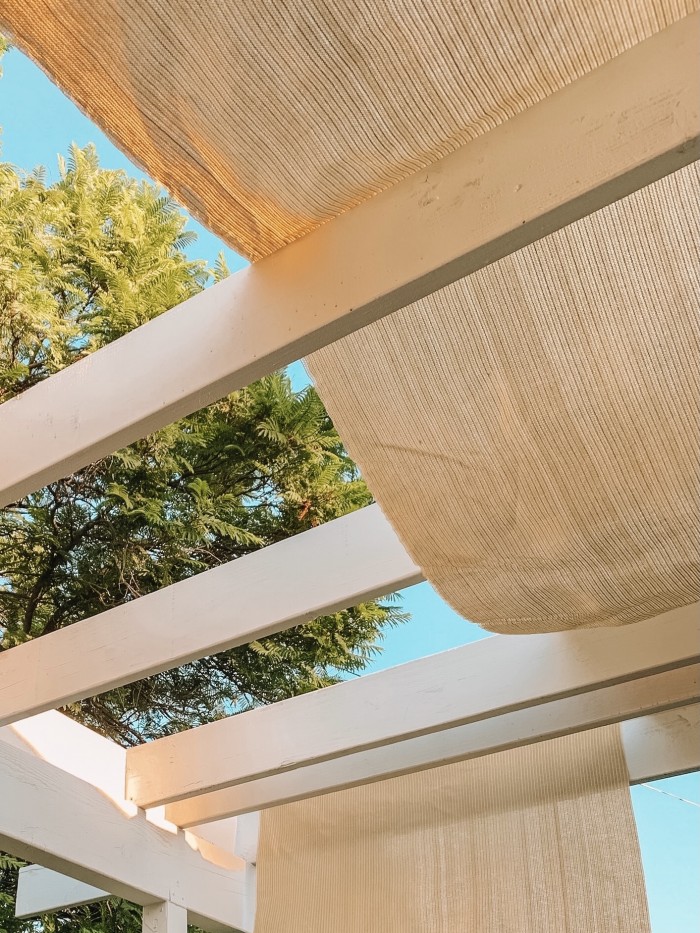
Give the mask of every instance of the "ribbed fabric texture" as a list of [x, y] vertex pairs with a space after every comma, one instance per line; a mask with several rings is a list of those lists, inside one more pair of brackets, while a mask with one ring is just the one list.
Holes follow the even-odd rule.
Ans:
[[[316, 354], [309, 362], [324, 401], [380, 504], [428, 579], [461, 614], [499, 632], [527, 632], [632, 622], [698, 599], [697, 424], [697, 190], [688, 169]], [[251, 258], [265, 255], [525, 109], [697, 8], [698, 0], [400, 0], [388, 4], [349, 0], [0, 0], [0, 18], [15, 38], [115, 140], [210, 227]]]
[[698, 409], [700, 400], [700, 175], [697, 163], [482, 270], [473, 275], [318, 352], [308, 361], [322, 396], [350, 452], [412, 556], [442, 596], [464, 616], [500, 633], [523, 633], [634, 622], [698, 600], [700, 593], [700, 466]]
[[649, 933], [649, 925], [640, 857], [618, 725], [469, 761], [446, 766], [275, 808], [262, 814], [258, 864], [258, 903], [255, 933], [511, 933]]
[[699, 0], [394, 0], [390, 3], [359, 0], [0, 0], [0, 21], [18, 43], [133, 159], [172, 191], [197, 217], [247, 257], [259, 258], [416, 171], [537, 102], [697, 8]]

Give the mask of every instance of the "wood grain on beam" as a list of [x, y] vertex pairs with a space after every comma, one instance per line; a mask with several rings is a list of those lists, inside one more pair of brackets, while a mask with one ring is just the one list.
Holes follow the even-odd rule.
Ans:
[[251, 267], [214, 286], [0, 407], [0, 436], [7, 440], [0, 465], [0, 505], [6, 504], [197, 409], [572, 222], [697, 159], [700, 109], [695, 77], [700, 48], [697, 13], [666, 29], [476, 140]]

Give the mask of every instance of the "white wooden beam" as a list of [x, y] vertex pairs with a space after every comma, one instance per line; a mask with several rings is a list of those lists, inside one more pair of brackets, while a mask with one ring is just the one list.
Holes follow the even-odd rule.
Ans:
[[[0, 729], [0, 743], [8, 744], [91, 784], [128, 813], [135, 814], [137, 809], [123, 799], [125, 763], [125, 750], [112, 741], [59, 713], [51, 711]], [[184, 837], [190, 849], [223, 868], [234, 869], [245, 885], [246, 900], [242, 907], [245, 916], [253, 917], [251, 906], [254, 902], [254, 881], [249, 872], [250, 866], [242, 866], [240, 848], [249, 855], [255, 855], [256, 817], [244, 817], [240, 833], [237, 819], [221, 819], [209, 824], [199, 824], [195, 833], [187, 832]], [[110, 897], [110, 892], [34, 864], [20, 870], [16, 907], [16, 916], [27, 917]], [[167, 821], [160, 809], [145, 813], [146, 821], [167, 831], [170, 837], [178, 829]], [[252, 928], [252, 918], [250, 924], [244, 924], [244, 929]]]
[[110, 896], [108, 892], [65, 875], [38, 865], [30, 865], [20, 869], [15, 904], [15, 917], [20, 918], [27, 918], [49, 913], [55, 911], [103, 900]]
[[509, 713], [490, 719], [415, 738], [230, 787], [168, 805], [165, 810], [168, 819], [182, 826], [193, 826], [198, 823], [256, 810], [452, 762], [484, 755], [637, 716], [643, 717], [623, 723], [624, 747], [636, 782], [644, 774], [654, 775], [659, 767], [668, 775], [696, 767], [700, 768], [700, 731], [696, 731], [694, 757], [691, 738], [693, 728], [681, 733], [675, 714], [663, 714], [674, 718], [657, 720], [656, 716], [642, 715], [689, 703], [700, 695], [700, 673], [696, 665]]
[[127, 753], [127, 797], [142, 806], [168, 803], [358, 752], [562, 698], [618, 684], [700, 661], [700, 616], [697, 603], [630, 626], [529, 636], [498, 636], [236, 716], [131, 749]]
[[622, 733], [631, 785], [660, 779], [700, 770], [700, 702], [623, 723]]
[[[202, 889], [202, 898], [212, 896], [212, 909], [224, 915], [230, 900], [231, 917], [245, 918], [249, 913], [250, 879], [243, 861], [233, 854], [236, 821], [222, 820], [214, 826], [201, 825], [195, 833], [181, 833], [165, 819], [161, 808], [143, 813], [123, 798], [126, 750], [58, 712], [48, 712], [0, 729], [0, 786], [3, 764], [14, 750], [34, 759], [50, 784], [56, 808], [64, 806], [58, 798], [63, 781], [67, 780], [75, 805], [71, 812], [71, 799], [66, 799], [67, 815], [56, 827], [50, 818], [51, 808], [38, 798], [38, 789], [32, 789], [32, 773], [25, 775], [26, 799], [23, 795], [13, 828], [18, 831], [25, 819], [27, 839], [18, 835], [13, 849], [4, 817], [6, 807], [11, 807], [12, 794], [4, 798], [0, 815], [0, 839], [6, 843], [5, 848], [57, 871], [21, 877], [23, 896], [22, 915], [36, 914], [35, 905], [53, 898], [55, 908], [111, 895], [130, 897], [128, 885], [138, 885], [130, 899], [142, 904], [163, 900], [167, 884], [180, 885], [179, 876], [188, 872], [189, 882], [180, 888], [179, 902], [196, 912], [201, 906], [198, 884]], [[209, 919], [203, 913], [200, 925], [207, 929], [225, 929], [214, 913]], [[29, 855], [25, 845], [48, 841], [45, 855]], [[110, 870], [110, 853], [116, 850], [114, 872], [101, 884], [100, 868]], [[71, 877], [63, 896], [60, 892], [59, 870]], [[132, 872], [127, 864], [130, 850], [138, 850]], [[71, 813], [77, 814], [72, 831], [67, 823]], [[76, 836], [75, 852], [71, 851], [71, 832]], [[221, 899], [212, 893], [222, 883]], [[81, 791], [86, 799], [81, 807], [79, 797]], [[97, 811], [89, 801], [99, 800]], [[87, 897], [88, 886], [96, 895]]]
[[144, 906], [168, 899], [186, 908], [191, 922], [211, 931], [244, 930], [247, 891], [245, 867], [242, 862], [239, 870], [223, 868], [208, 861], [191, 844], [185, 833], [161, 828], [148, 821], [144, 813], [123, 808], [98, 789], [29, 753], [2, 741], [0, 748], [0, 848], [13, 854]]
[[0, 407], [0, 437], [8, 439], [0, 465], [0, 506], [12, 501], [233, 391], [646, 185], [698, 158], [700, 116], [695, 77], [700, 50], [696, 16], [690, 16], [642, 43], [501, 126], [253, 266], [238, 273]]
[[241, 858], [247, 863], [253, 865], [257, 862], [257, 855], [260, 824], [260, 814], [257, 812], [247, 812], [237, 817], [238, 821], [237, 832], [235, 846], [235, 854]]
[[146, 906], [143, 909], [143, 920], [142, 927], [143, 933], [187, 933], [187, 912], [180, 906], [169, 901]]
[[[0, 729], [0, 741], [27, 752], [96, 787], [125, 811], [135, 812], [134, 806], [123, 798], [126, 762], [126, 750], [109, 739], [56, 711], [50, 711]], [[239, 843], [238, 821], [234, 818], [198, 824], [196, 834], [188, 834], [190, 847], [200, 851], [205, 857], [224, 867], [238, 867], [237, 850]], [[146, 820], [171, 832], [177, 827], [165, 819], [162, 807], [146, 812]], [[239, 838], [245, 839], [251, 833], [245, 825]]]
[[52, 709], [214, 653], [261, 638], [321, 616], [420, 582], [422, 577], [376, 504], [331, 522], [48, 635], [0, 653], [0, 726]]

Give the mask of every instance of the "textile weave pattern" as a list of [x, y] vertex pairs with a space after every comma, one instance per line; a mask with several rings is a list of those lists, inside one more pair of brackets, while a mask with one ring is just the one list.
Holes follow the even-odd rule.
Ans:
[[476, 933], [650, 933], [643, 876], [619, 727], [612, 726], [273, 808], [263, 812], [258, 857], [258, 902], [255, 933]]
[[314, 354], [308, 362], [322, 396], [350, 452], [411, 555], [440, 594], [462, 615], [500, 633], [528, 633], [635, 622], [700, 599], [700, 416], [700, 173], [698, 162]]
[[398, 0], [370, 3], [365, 0], [49, 0], [0, 0], [0, 25], [137, 164], [166, 186], [196, 217], [246, 257], [259, 259], [516, 115], [698, 8], [698, 0]]

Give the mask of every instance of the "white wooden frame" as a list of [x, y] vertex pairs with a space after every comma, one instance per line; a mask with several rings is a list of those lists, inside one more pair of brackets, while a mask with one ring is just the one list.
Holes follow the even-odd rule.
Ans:
[[[481, 756], [638, 716], [643, 718], [622, 723], [651, 721], [657, 711], [673, 710], [697, 699], [700, 694], [700, 667], [694, 666], [505, 714], [489, 719], [398, 742], [223, 788], [166, 805], [165, 810], [168, 819], [180, 826], [190, 826], [330, 792], [460, 760]], [[642, 773], [658, 776], [658, 762], [664, 760], [661, 747], [652, 764], [639, 749], [649, 741], [650, 733], [646, 730], [634, 739], [631, 754], [635, 775]], [[677, 767], [677, 758], [668, 751], [666, 776], [694, 768]], [[696, 726], [694, 730], [696, 741], [695, 767], [700, 768], [700, 728]], [[666, 730], [665, 724], [658, 737], [660, 741]], [[667, 744], [675, 749], [674, 737]]]
[[[621, 736], [631, 784], [644, 782], [700, 769], [700, 701], [690, 705], [639, 717], [622, 723]], [[39, 866], [30, 866], [20, 871], [17, 901], [17, 916], [27, 917], [83, 903], [93, 902], [109, 896], [108, 892]], [[255, 909], [254, 866], [257, 856], [258, 813], [247, 813], [239, 822], [234, 852], [247, 863], [244, 929], [252, 929]], [[211, 804], [215, 794], [173, 805], [171, 809], [205, 803], [199, 818], [213, 818]], [[409, 740], [394, 748], [399, 755], [421, 740]], [[319, 781], [315, 791], [322, 792], [335, 789], [327, 781], [322, 785]], [[253, 785], [243, 785], [220, 794], [244, 792]], [[430, 741], [444, 738], [445, 732], [426, 737]], [[674, 678], [678, 672], [671, 671], [656, 678]], [[349, 756], [343, 762], [352, 769], [352, 758], [362, 756]], [[339, 762], [334, 761], [327, 764], [338, 772]], [[344, 775], [336, 786], [348, 786]], [[431, 760], [435, 763], [438, 759], [433, 748]], [[510, 717], [527, 715], [527, 709]], [[451, 760], [453, 746], [444, 760]], [[575, 703], [580, 698], [570, 698], [566, 703]], [[252, 805], [254, 800], [248, 797], [247, 804]], [[326, 766], [316, 766], [317, 773]], [[264, 806], [277, 801], [266, 800]], [[239, 806], [243, 805], [243, 798], [238, 799]]]
[[[92, 696], [207, 655], [253, 641], [316, 618], [411, 585], [424, 579], [377, 506], [371, 506], [259, 551], [0, 654], [0, 726]], [[191, 626], [191, 618], [198, 618], [198, 626]]]
[[[127, 752], [127, 797], [144, 807], [173, 802], [408, 739], [483, 720], [678, 668], [700, 663], [700, 615], [696, 604], [632, 626], [527, 636], [495, 636], [459, 648], [252, 711], [133, 748]], [[615, 720], [614, 704], [602, 720]]]
[[246, 929], [246, 900], [248, 887], [244, 863], [236, 870], [215, 865], [190, 846], [184, 834], [154, 825], [141, 813], [125, 812], [100, 790], [27, 752], [3, 742], [0, 760], [0, 795], [4, 803], [0, 820], [0, 848], [145, 906], [170, 900], [187, 909], [191, 921], [212, 932]]
[[[0, 730], [0, 848], [38, 863], [50, 872], [23, 872], [23, 892], [16, 909], [26, 916], [52, 909], [101, 899], [109, 894], [124, 897], [143, 906], [168, 901], [187, 909], [191, 922], [211, 931], [236, 930], [248, 933], [254, 896], [254, 875], [235, 849], [235, 821], [223, 820], [212, 826], [199, 826], [195, 832], [183, 831], [165, 819], [162, 808], [144, 813], [125, 799], [123, 795], [126, 753], [119, 745], [53, 711]], [[61, 883], [62, 874], [69, 876], [70, 882]]]
[[[15, 733], [0, 732], [0, 847], [43, 863], [22, 873], [29, 909], [115, 893], [144, 905], [144, 929], [181, 933], [188, 918], [209, 930], [251, 930], [254, 869], [232, 852], [206, 838], [208, 821], [289, 800], [620, 720], [632, 781], [697, 768], [697, 668], [700, 658], [696, 605], [626, 629], [494, 639], [249, 713], [124, 753], [111, 743], [96, 755], [52, 764], [55, 748], [29, 743], [30, 719]], [[7, 504], [299, 357], [486, 265], [692, 162], [699, 154], [700, 104], [693, 79], [700, 52], [700, 15], [695, 13], [446, 158], [74, 365], [0, 408], [0, 437], [13, 439], [0, 463], [0, 505]], [[10, 722], [416, 582], [420, 574], [375, 507], [1, 655], [0, 722]], [[205, 603], [206, 622], [195, 636], [179, 631], [188, 607]], [[263, 581], [284, 566], [294, 566], [281, 593], [269, 596]], [[124, 775], [129, 796], [142, 807], [168, 801], [167, 815], [139, 810], [124, 794]], [[237, 597], [244, 622], [231, 621], [227, 605]], [[315, 579], [298, 577], [305, 564], [315, 569]], [[198, 826], [196, 837], [174, 824]]]
[[86, 904], [99, 902], [110, 897], [108, 892], [59, 872], [36, 865], [22, 867], [19, 872], [14, 915], [18, 918], [28, 918]]
[[697, 14], [680, 21], [450, 155], [120, 339], [0, 407], [0, 437], [13, 437], [0, 466], [0, 507], [211, 402], [618, 199], [695, 160], [699, 153], [700, 106], [694, 80], [700, 47]]

